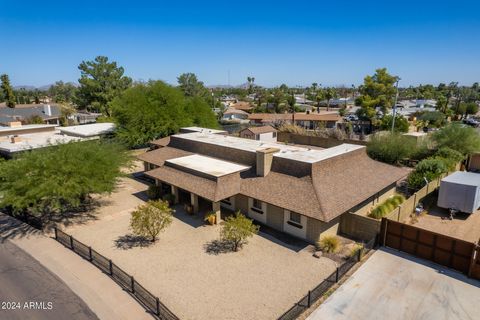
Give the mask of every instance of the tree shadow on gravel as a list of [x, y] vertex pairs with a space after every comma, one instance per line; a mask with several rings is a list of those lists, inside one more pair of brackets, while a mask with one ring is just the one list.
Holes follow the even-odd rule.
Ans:
[[131, 249], [137, 247], [147, 247], [152, 246], [153, 242], [146, 238], [142, 236], [137, 236], [132, 234], [128, 234], [118, 237], [115, 241], [114, 239], [115, 246], [119, 249], [126, 250]]
[[223, 254], [233, 252], [233, 247], [231, 242], [219, 239], [215, 240], [205, 243], [204, 248], [206, 253], [213, 255]]

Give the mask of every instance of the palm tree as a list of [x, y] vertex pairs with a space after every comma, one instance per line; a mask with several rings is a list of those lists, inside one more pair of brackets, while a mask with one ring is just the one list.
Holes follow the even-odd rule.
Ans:
[[327, 88], [324, 90], [324, 94], [326, 101], [327, 99], [327, 111], [329, 111], [330, 101], [332, 99], [336, 96], [336, 92], [334, 88]]

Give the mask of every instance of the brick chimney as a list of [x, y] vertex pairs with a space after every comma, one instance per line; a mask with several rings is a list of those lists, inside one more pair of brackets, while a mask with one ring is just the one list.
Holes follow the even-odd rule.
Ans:
[[278, 148], [263, 148], [265, 149], [260, 149], [256, 150], [256, 170], [257, 176], [261, 176], [264, 177], [270, 172], [272, 164], [273, 158], [273, 154], [280, 151]]

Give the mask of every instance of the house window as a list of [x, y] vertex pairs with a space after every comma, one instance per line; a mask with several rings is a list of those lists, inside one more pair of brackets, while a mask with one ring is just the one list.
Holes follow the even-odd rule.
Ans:
[[262, 203], [262, 201], [255, 199], [253, 199], [252, 206], [252, 208], [251, 209], [256, 212], [259, 213], [263, 214]]
[[256, 134], [258, 135], [255, 135], [255, 140], [260, 140], [260, 135]]
[[275, 132], [272, 133], [273, 138], [276, 138], [277, 137], [277, 133]]
[[221, 202], [229, 206], [233, 205], [232, 204], [230, 200], [230, 198], [226, 198], [226, 199], [221, 200]]
[[295, 212], [290, 212], [290, 216], [289, 220], [296, 223], [301, 224], [301, 215]]

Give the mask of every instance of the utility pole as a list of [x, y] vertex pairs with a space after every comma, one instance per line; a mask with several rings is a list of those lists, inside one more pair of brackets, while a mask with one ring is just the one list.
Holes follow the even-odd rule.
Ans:
[[396, 108], [398, 97], [398, 86], [400, 80], [402, 80], [398, 77], [397, 76], [396, 87], [396, 93], [394, 102], [393, 111], [392, 127], [391, 131], [393, 134], [394, 130], [395, 122], [396, 112]]

